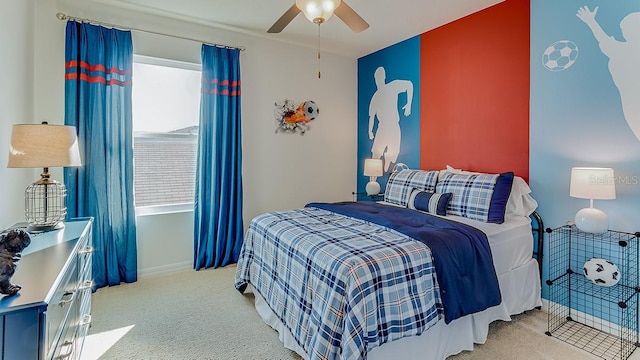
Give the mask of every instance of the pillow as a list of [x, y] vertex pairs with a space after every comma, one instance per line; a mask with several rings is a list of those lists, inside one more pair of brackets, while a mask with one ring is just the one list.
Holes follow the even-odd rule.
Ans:
[[445, 171], [445, 173], [438, 182], [436, 188], [436, 192], [441, 193], [445, 193], [450, 192], [454, 194], [447, 208], [447, 214], [457, 215], [484, 222], [493, 223], [504, 223], [507, 202], [511, 191], [514, 176], [513, 172], [508, 172], [500, 174], [484, 174], [480, 173], [464, 174], [453, 173]]
[[[507, 203], [505, 216], [528, 217], [535, 211], [538, 205], [537, 201], [530, 195], [532, 191], [524, 179], [518, 176], [514, 176], [514, 179], [511, 191]], [[449, 165], [446, 165], [446, 171], [459, 174], [483, 174], [476, 172], [472, 172], [454, 168]], [[445, 171], [441, 171], [441, 176], [444, 176]]]
[[408, 169], [392, 173], [389, 177], [384, 194], [384, 201], [393, 204], [399, 205], [406, 207], [408, 202], [409, 196], [414, 189], [435, 192], [435, 189], [439, 171], [412, 170]]
[[506, 212], [506, 216], [528, 217], [535, 211], [538, 205], [537, 201], [530, 195], [532, 191], [525, 181], [521, 177], [515, 176], [510, 196], [507, 203]]
[[453, 173], [469, 175], [476, 174], [484, 174], [480, 172], [476, 172], [466, 171], [461, 169], [457, 169], [450, 166], [451, 165], [446, 165], [446, 171], [453, 172]]
[[417, 210], [439, 215], [445, 216], [446, 214], [447, 207], [453, 195], [452, 193], [446, 193], [442, 194], [414, 189], [411, 193], [408, 202], [407, 207], [414, 210]]

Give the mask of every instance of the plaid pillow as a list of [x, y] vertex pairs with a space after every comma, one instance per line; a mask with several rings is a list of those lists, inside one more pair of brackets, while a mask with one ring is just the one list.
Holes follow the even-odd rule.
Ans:
[[514, 174], [510, 172], [499, 174], [457, 174], [449, 172], [445, 172], [441, 177], [436, 186], [436, 192], [441, 193], [445, 193], [450, 192], [454, 194], [447, 208], [447, 214], [457, 215], [484, 222], [495, 223], [503, 223], [506, 209], [506, 205], [512, 186]]
[[435, 192], [436, 184], [439, 171], [412, 170], [408, 169], [392, 173], [389, 177], [386, 187], [384, 197], [384, 201], [406, 207], [408, 202], [409, 196], [414, 189]]
[[445, 194], [416, 190], [414, 189], [411, 193], [408, 202], [407, 207], [414, 210], [417, 210], [439, 215], [445, 216], [448, 204], [452, 197], [453, 193], [443, 193]]

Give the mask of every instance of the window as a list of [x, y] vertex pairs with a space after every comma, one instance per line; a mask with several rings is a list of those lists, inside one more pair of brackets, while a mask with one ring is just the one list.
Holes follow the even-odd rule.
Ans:
[[171, 211], [192, 209], [194, 198], [200, 99], [201, 77], [200, 65], [139, 56], [135, 56], [134, 60], [132, 100], [134, 141], [134, 185], [135, 203], [138, 214], [143, 213], [150, 209]]

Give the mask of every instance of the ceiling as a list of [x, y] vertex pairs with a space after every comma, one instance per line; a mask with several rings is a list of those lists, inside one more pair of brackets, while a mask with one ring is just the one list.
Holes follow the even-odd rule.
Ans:
[[[505, 0], [347, 0], [346, 2], [363, 18], [370, 24], [370, 28], [360, 33], [354, 33], [335, 15], [320, 27], [322, 50], [343, 54], [347, 56], [357, 58], [422, 33]], [[294, 4], [295, 0], [98, 0], [92, 0], [101, 3], [179, 19], [237, 32], [294, 43], [300, 45], [318, 48], [318, 26], [307, 20], [303, 14], [299, 14], [280, 34], [267, 34], [266, 30], [287, 10]]]

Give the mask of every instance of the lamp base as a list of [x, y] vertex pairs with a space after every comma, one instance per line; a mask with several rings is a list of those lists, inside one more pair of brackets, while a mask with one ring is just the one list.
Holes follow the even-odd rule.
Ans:
[[598, 234], [603, 233], [607, 231], [609, 226], [608, 216], [601, 210], [595, 208], [589, 207], [591, 208], [584, 208], [580, 210], [576, 213], [575, 220], [575, 224], [581, 231], [590, 233], [594, 233]]
[[63, 222], [53, 225], [45, 225], [29, 224], [26, 229], [27, 232], [31, 233], [35, 233], [44, 232], [63, 229], [65, 226]]
[[380, 190], [380, 184], [375, 181], [371, 181], [369, 182], [368, 182], [365, 189], [368, 196], [373, 196], [379, 194]]

